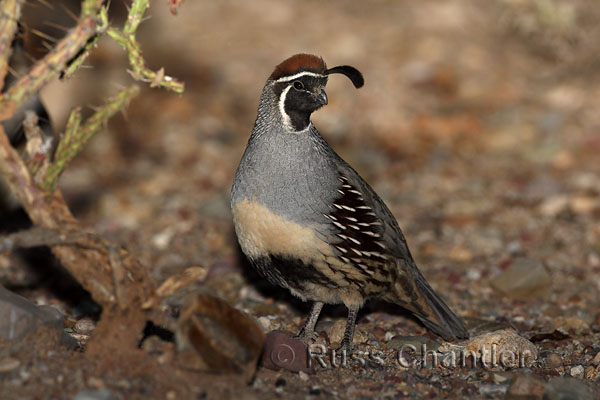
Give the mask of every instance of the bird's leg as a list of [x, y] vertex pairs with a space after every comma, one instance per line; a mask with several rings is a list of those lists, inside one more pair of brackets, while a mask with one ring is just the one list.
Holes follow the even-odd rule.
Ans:
[[348, 308], [348, 313], [346, 326], [343, 339], [339, 348], [340, 351], [345, 350], [349, 354], [352, 350], [352, 344], [355, 326], [357, 316], [359, 308], [360, 307], [354, 306]]
[[301, 328], [299, 333], [294, 337], [304, 342], [315, 340], [317, 335], [314, 331], [318, 318], [324, 303], [322, 302], [315, 301], [312, 306], [309, 316], [303, 327]]

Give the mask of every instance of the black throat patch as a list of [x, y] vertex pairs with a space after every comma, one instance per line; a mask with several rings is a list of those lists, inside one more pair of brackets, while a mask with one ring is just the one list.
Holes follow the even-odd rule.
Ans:
[[279, 109], [282, 114], [283, 121], [291, 131], [302, 131], [308, 128], [311, 114], [320, 108], [324, 105], [321, 94], [327, 82], [327, 77], [299, 76], [298, 78], [290, 81], [279, 82], [276, 86], [276, 92], [279, 97]]

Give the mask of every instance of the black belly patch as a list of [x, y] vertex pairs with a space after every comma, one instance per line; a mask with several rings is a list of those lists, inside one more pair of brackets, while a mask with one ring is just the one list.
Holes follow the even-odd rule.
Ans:
[[294, 258], [275, 255], [270, 255], [252, 260], [252, 262], [259, 273], [267, 279], [272, 284], [301, 291], [306, 283], [311, 283], [320, 285], [334, 289], [340, 286], [319, 271], [312, 264], [307, 264], [300, 260]]

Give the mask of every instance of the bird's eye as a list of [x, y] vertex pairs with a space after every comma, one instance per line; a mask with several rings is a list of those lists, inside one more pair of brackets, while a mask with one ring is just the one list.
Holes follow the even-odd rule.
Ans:
[[293, 85], [296, 90], [300, 90], [304, 89], [304, 85], [299, 81], [295, 81]]

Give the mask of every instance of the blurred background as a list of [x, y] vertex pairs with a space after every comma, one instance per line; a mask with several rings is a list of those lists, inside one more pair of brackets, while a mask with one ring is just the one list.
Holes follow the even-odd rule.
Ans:
[[[325, 139], [376, 189], [394, 213], [425, 276], [461, 316], [507, 319], [527, 330], [552, 328], [560, 315], [574, 315], [590, 327], [600, 324], [598, 310], [600, 283], [600, 97], [600, 8], [595, 0], [391, 1], [185, 1], [173, 17], [165, 1], [154, 1], [137, 34], [148, 65], [186, 82], [184, 95], [145, 87], [124, 113], [112, 119], [65, 172], [60, 185], [75, 215], [87, 226], [126, 245], [161, 281], [190, 266], [201, 266], [211, 273], [224, 270], [211, 288], [234, 304], [257, 295], [242, 272], [229, 211], [229, 193], [234, 173], [251, 131], [262, 86], [276, 64], [297, 52], [321, 55], [330, 67], [347, 63], [361, 70], [367, 84], [357, 92], [346, 79], [331, 78], [327, 88], [330, 104], [312, 118]], [[131, 82], [125, 52], [105, 36], [74, 78], [49, 84], [41, 93], [56, 132], [62, 131], [70, 109], [79, 104], [91, 109]], [[63, 34], [57, 26], [73, 26], [69, 13], [79, 14], [78, 1], [50, 2], [30, 0], [26, 8], [26, 49], [36, 59], [44, 54], [43, 39], [31, 33], [32, 27], [57, 38]], [[523, 257], [542, 267], [532, 276], [517, 272], [510, 275], [514, 261]], [[124, 3], [112, 0], [110, 19], [119, 22], [127, 15]], [[525, 285], [526, 297], [503, 286], [497, 277], [505, 273], [504, 278]], [[28, 279], [4, 258], [4, 280]], [[278, 315], [281, 311], [251, 311], [255, 315]], [[423, 329], [414, 323], [408, 329]]]
[[[296, 332], [306, 313], [284, 292], [276, 292], [249, 270], [238, 250], [229, 209], [229, 192], [235, 171], [253, 126], [260, 93], [275, 65], [297, 52], [321, 55], [330, 67], [346, 64], [359, 68], [365, 78], [366, 86], [356, 91], [346, 79], [333, 77], [328, 84], [329, 105], [313, 115], [313, 121], [327, 141], [377, 190], [399, 221], [418, 264], [430, 283], [467, 323], [473, 335], [510, 326], [537, 344], [542, 361], [559, 352], [556, 369], [535, 369], [546, 378], [566, 374], [597, 381], [600, 371], [600, 222], [600, 10], [597, 0], [477, 0], [277, 1], [184, 1], [175, 17], [164, 0], [153, 2], [137, 34], [147, 65], [186, 82], [182, 96], [141, 84], [142, 92], [93, 139], [65, 171], [59, 184], [72, 210], [84, 226], [126, 246], [152, 273], [159, 282], [192, 266], [202, 271], [195, 283], [255, 317], [265, 332], [279, 328]], [[40, 92], [55, 131], [62, 132], [71, 108], [81, 105], [87, 114], [124, 86], [133, 84], [125, 52], [105, 36], [73, 78], [53, 82]], [[445, 384], [407, 371], [400, 382], [395, 369], [390, 377], [332, 373], [340, 391], [350, 391], [357, 382], [375, 389], [365, 392], [369, 398], [383, 386], [404, 385], [404, 394], [416, 387], [452, 391], [465, 398], [476, 392], [498, 398], [505, 393], [480, 382], [503, 381], [470, 369], [464, 376], [444, 375]], [[53, 38], [61, 38], [79, 13], [79, 1], [28, 0], [24, 9], [25, 49], [32, 60], [42, 58]], [[0, 283], [40, 303], [65, 308], [72, 325], [78, 318], [46, 287], [53, 276], [30, 274], [18, 258], [0, 253]], [[394, 335], [428, 335], [421, 325], [374, 304], [361, 313], [356, 336], [384, 349]], [[271, 392], [280, 376], [262, 369], [252, 388]], [[317, 328], [323, 336], [333, 335], [334, 316], [343, 320], [344, 310], [326, 312]], [[112, 0], [109, 19], [121, 27], [127, 12], [125, 2]], [[281, 375], [306, 391], [307, 380]]]

